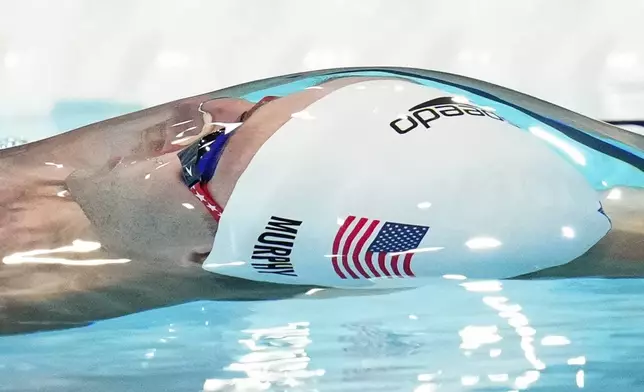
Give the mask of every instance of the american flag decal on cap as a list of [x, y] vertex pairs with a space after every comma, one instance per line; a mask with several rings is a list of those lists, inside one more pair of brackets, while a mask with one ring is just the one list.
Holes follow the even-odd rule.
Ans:
[[[390, 222], [385, 222], [362, 217], [348, 216], [339, 228], [333, 242], [331, 259], [334, 271], [342, 279], [352, 279], [388, 277], [415, 277], [410, 264], [415, 253], [409, 251], [417, 248], [428, 231], [430, 227]], [[370, 241], [369, 246], [365, 245]]]

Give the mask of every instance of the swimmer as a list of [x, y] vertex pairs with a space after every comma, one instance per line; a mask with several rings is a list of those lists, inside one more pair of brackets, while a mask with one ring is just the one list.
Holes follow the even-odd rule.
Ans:
[[[267, 96], [257, 102], [212, 93], [177, 101], [95, 124], [51, 138], [0, 151], [0, 334], [20, 333], [83, 326], [95, 321], [198, 300], [257, 300], [286, 298], [304, 294], [312, 288], [351, 288], [397, 289], [406, 285], [372, 285], [373, 281], [406, 282], [456, 273], [478, 278], [644, 277], [644, 194], [640, 188], [619, 187], [619, 198], [595, 192], [544, 147], [533, 145], [496, 114], [474, 107], [457, 109], [469, 115], [456, 129], [476, 128], [480, 135], [462, 145], [462, 156], [440, 153], [455, 142], [440, 132], [453, 124], [447, 111], [441, 124], [429, 124], [438, 117], [397, 117], [420, 99], [442, 95], [436, 91], [393, 75], [379, 77], [339, 76], [283, 97]], [[483, 248], [511, 249], [496, 256], [460, 250], [445, 245], [468, 230], [467, 224], [485, 231], [488, 225], [511, 236], [518, 246], [501, 246], [488, 237], [473, 239]], [[576, 223], [578, 242], [548, 242], [549, 237], [528, 239], [529, 233], [539, 233], [537, 224], [554, 225], [542, 212], [525, 207], [542, 205]], [[499, 204], [504, 216], [488, 206], [466, 207], [473, 190], [482, 189], [473, 203], [497, 203], [498, 196], [479, 174], [482, 169], [494, 170], [509, 196]], [[423, 133], [410, 130], [422, 126], [433, 129], [437, 149], [422, 156], [400, 148], [403, 135], [422, 144]], [[440, 201], [469, 216], [462, 223], [445, 216], [434, 216], [446, 226], [445, 230], [419, 218]], [[389, 119], [382, 125], [388, 145], [364, 139], [364, 132], [380, 127], [369, 116]], [[406, 185], [407, 172], [383, 173], [379, 170], [396, 161], [404, 162], [419, 182]], [[493, 138], [516, 145], [506, 150], [479, 148]], [[440, 189], [431, 202], [418, 199], [417, 189]], [[451, 181], [440, 173], [450, 170], [473, 181]], [[545, 182], [531, 181], [544, 164], [550, 171]], [[366, 242], [370, 228], [382, 234], [380, 241]], [[432, 253], [440, 256], [441, 263], [420, 263]], [[362, 260], [358, 246], [373, 254], [374, 260]], [[389, 241], [386, 236], [397, 237], [396, 229], [407, 233], [403, 240]], [[483, 151], [474, 165], [466, 152]], [[428, 173], [426, 162], [445, 169]], [[500, 260], [510, 255], [521, 261], [514, 264]], [[426, 245], [429, 231], [439, 243]], [[324, 191], [324, 203], [312, 198]], [[413, 209], [405, 210], [408, 200], [415, 200]], [[364, 141], [359, 149], [351, 147], [356, 140]], [[497, 165], [494, 159], [516, 159]], [[381, 257], [389, 247], [393, 257]], [[308, 261], [307, 251], [319, 259]], [[335, 120], [335, 108], [344, 108]], [[515, 182], [517, 191], [508, 191]], [[386, 117], [394, 109], [397, 116]]]

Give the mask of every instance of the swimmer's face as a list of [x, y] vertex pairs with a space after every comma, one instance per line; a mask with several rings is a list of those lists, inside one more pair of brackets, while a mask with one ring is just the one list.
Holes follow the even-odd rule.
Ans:
[[151, 260], [169, 259], [173, 261], [191, 259], [195, 253], [202, 254], [211, 247], [216, 229], [216, 223], [204, 206], [194, 196], [180, 178], [181, 164], [175, 152], [186, 146], [176, 141], [187, 136], [192, 136], [188, 143], [194, 142], [208, 122], [236, 122], [245, 117], [244, 123], [230, 139], [225, 148], [214, 176], [208, 184], [209, 191], [224, 209], [238, 179], [262, 144], [291, 118], [292, 113], [299, 112], [337, 87], [351, 83], [350, 79], [330, 83], [324, 88], [307, 90], [275, 100], [253, 111], [254, 103], [239, 99], [223, 98], [193, 103], [188, 107], [182, 107], [174, 122], [183, 124], [184, 129], [177, 127], [165, 134], [164, 154], [156, 158], [138, 159], [125, 158], [97, 173], [75, 173], [68, 182], [72, 195], [79, 203], [92, 223], [104, 246], [129, 258]]
[[175, 154], [168, 154], [157, 158], [140, 161], [122, 161], [112, 168], [100, 173], [75, 172], [66, 182], [73, 196], [92, 223], [102, 245], [110, 252], [135, 260], [169, 260], [174, 262], [193, 258], [195, 253], [206, 253], [212, 243], [214, 224], [209, 218], [201, 212], [201, 207], [190, 191], [182, 184], [178, 175], [180, 168]]
[[[181, 165], [175, 151], [183, 147], [175, 141], [188, 138], [195, 139], [207, 121], [226, 122], [235, 122], [255, 104], [248, 101], [224, 98], [207, 101], [200, 105], [209, 118], [195, 109], [195, 104], [190, 108], [182, 107], [174, 122], [183, 124], [183, 128], [178, 128], [164, 134], [165, 140], [163, 150], [171, 152], [152, 158], [134, 156], [126, 157], [110, 162], [101, 170], [93, 172], [77, 171], [67, 179], [67, 184], [73, 196], [90, 220], [104, 248], [123, 257], [139, 260], [199, 261], [206, 256], [211, 247], [216, 227], [214, 220], [180, 179]], [[158, 137], [150, 139], [150, 143], [159, 143]]]

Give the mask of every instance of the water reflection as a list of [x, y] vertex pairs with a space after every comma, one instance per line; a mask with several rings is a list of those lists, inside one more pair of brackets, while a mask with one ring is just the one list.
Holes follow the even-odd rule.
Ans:
[[472, 386], [478, 384], [478, 383], [480, 379], [478, 376], [462, 376], [461, 379], [461, 384], [464, 386]]
[[101, 244], [97, 242], [77, 239], [73, 241], [71, 245], [61, 247], [52, 249], [38, 249], [22, 252], [17, 252], [7, 256], [3, 257], [2, 262], [7, 265], [12, 264], [54, 264], [84, 266], [94, 266], [108, 264], [121, 264], [128, 263], [132, 260], [123, 258], [115, 259], [76, 259], [60, 257], [44, 257], [52, 254], [85, 253], [90, 253], [101, 249]]
[[559, 346], [568, 345], [571, 343], [569, 339], [567, 337], [563, 336], [556, 336], [548, 335], [550, 336], [545, 336], [541, 341], [541, 345], [544, 346]]
[[561, 138], [537, 126], [529, 127], [529, 131], [534, 135], [540, 138], [563, 152], [569, 156], [573, 161], [582, 166], [585, 166], [587, 162], [586, 158], [581, 151], [580, 151], [571, 144], [568, 143]]
[[505, 374], [490, 374], [488, 375], [488, 379], [493, 382], [507, 382], [509, 379], [509, 375], [504, 373]]
[[586, 358], [583, 356], [579, 356], [581, 357], [576, 357], [568, 359], [567, 364], [570, 365], [584, 365], [586, 362]]
[[260, 329], [250, 329], [241, 331], [249, 337], [238, 341], [251, 352], [244, 355], [238, 360], [223, 369], [228, 371], [245, 373], [246, 378], [216, 379], [208, 379], [204, 382], [203, 391], [233, 391], [264, 390], [274, 387], [297, 387], [305, 385], [306, 380], [325, 375], [324, 369], [309, 369], [310, 359], [305, 349], [311, 342], [310, 335], [309, 322], [293, 322], [283, 326]]
[[499, 335], [498, 326], [474, 326], [470, 325], [458, 332], [462, 339], [462, 342], [460, 346], [461, 349], [476, 349], [485, 344], [490, 344], [499, 342], [503, 338]]
[[[503, 290], [503, 284], [499, 281], [466, 281], [458, 284], [470, 293], [483, 293], [482, 302], [487, 306], [495, 310], [500, 318], [505, 320], [506, 324], [512, 328], [520, 339], [520, 347], [526, 360], [532, 369], [528, 369], [514, 378], [509, 386], [518, 390], [528, 389], [539, 381], [546, 366], [545, 362], [539, 357], [535, 343], [537, 331], [531, 324], [521, 305], [514, 303], [506, 296], [500, 294]], [[469, 325], [458, 331], [462, 342], [459, 349], [464, 350], [464, 356], [472, 357], [472, 351], [480, 349], [486, 345], [498, 343], [503, 339], [499, 327], [495, 325]], [[562, 335], [546, 335], [540, 339], [541, 346], [566, 346], [571, 344], [570, 338]], [[487, 373], [487, 379], [492, 383], [506, 383], [511, 381], [511, 375], [507, 373]], [[461, 385], [466, 386], [478, 385], [482, 380], [482, 375], [463, 374], [461, 378]], [[584, 380], [585, 374], [583, 369], [578, 369], [575, 378], [575, 383], [579, 388], [583, 388], [585, 384]], [[584, 366], [587, 359], [583, 356], [568, 359], [567, 365]], [[488, 353], [490, 358], [499, 358], [503, 352], [500, 348], [491, 348]], [[457, 276], [447, 275], [443, 277], [448, 280], [468, 280], [463, 276]], [[493, 295], [489, 293], [500, 293]]]
[[617, 188], [613, 189], [612, 189], [606, 197], [607, 199], [612, 200], [618, 200], [622, 198], [622, 193], [621, 189]]
[[498, 247], [502, 244], [500, 241], [494, 238], [482, 237], [476, 237], [478, 238], [473, 238], [467, 241], [465, 244], [468, 248], [473, 249], [490, 249]]
[[487, 296], [482, 299], [484, 303], [498, 312], [499, 316], [506, 319], [508, 324], [515, 329], [521, 340], [520, 345], [526, 359], [535, 369], [528, 371], [523, 375], [516, 378], [515, 381], [516, 386], [521, 389], [525, 388], [539, 379], [540, 371], [546, 368], [544, 362], [538, 358], [533, 342], [537, 331], [529, 325], [529, 320], [521, 311], [521, 305], [510, 303], [508, 298], [500, 296]]
[[585, 374], [584, 370], [579, 370], [576, 374], [576, 385], [580, 388], [584, 388], [585, 384]]
[[562, 236], [563, 236], [567, 238], [571, 238], [571, 239], [575, 237], [575, 232], [573, 228], [566, 226], [565, 226], [561, 228]]

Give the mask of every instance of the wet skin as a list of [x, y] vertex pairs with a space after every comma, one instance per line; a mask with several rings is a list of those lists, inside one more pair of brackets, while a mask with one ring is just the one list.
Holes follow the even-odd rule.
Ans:
[[[0, 258], [4, 260], [0, 265], [0, 334], [63, 328], [150, 309], [206, 299], [259, 300], [292, 297], [307, 292], [312, 286], [281, 285], [249, 281], [215, 274], [202, 270], [201, 265], [211, 248], [217, 225], [205, 208], [180, 180], [181, 167], [176, 152], [198, 138], [199, 132], [212, 130], [208, 122], [235, 122], [255, 104], [237, 99], [212, 99], [204, 95], [96, 124], [48, 139], [0, 152]], [[359, 79], [352, 78], [325, 83], [322, 89], [310, 89], [269, 103], [252, 113], [227, 144], [214, 177], [208, 184], [211, 193], [219, 203], [225, 206], [237, 180], [258, 149], [295, 112], [334, 90]], [[79, 240], [101, 244], [99, 249], [82, 253], [76, 251], [52, 252]], [[29, 261], [29, 250], [49, 250], [38, 255], [35, 263]], [[45, 263], [44, 258], [67, 259], [67, 264]], [[184, 208], [184, 202], [193, 205], [193, 209]]]
[[[259, 283], [205, 272], [200, 265], [210, 251], [217, 226], [215, 221], [180, 180], [181, 167], [176, 152], [197, 138], [198, 133], [212, 131], [211, 122], [235, 122], [255, 104], [237, 99], [214, 99], [206, 95], [165, 105], [93, 125], [52, 138], [0, 152], [0, 258], [4, 260], [0, 265], [0, 334], [36, 331], [82, 325], [97, 320], [198, 300], [259, 300], [285, 298], [303, 294], [312, 287]], [[644, 197], [639, 189], [623, 189], [620, 200], [603, 199], [605, 212], [614, 219], [614, 229], [583, 256], [567, 264], [523, 276], [518, 278], [543, 278], [585, 276], [622, 277], [644, 276]], [[295, 113], [336, 89], [367, 78], [344, 78], [322, 84], [319, 89], [310, 89], [272, 101], [254, 112], [230, 139], [213, 178], [208, 185], [210, 192], [224, 208], [238, 179], [262, 144]], [[77, 239], [100, 244], [98, 249], [86, 252], [70, 249]], [[33, 263], [26, 251], [44, 250]], [[65, 259], [66, 263], [44, 264], [44, 258]], [[330, 295], [356, 295], [355, 291], [334, 290]], [[62, 247], [70, 248], [62, 252], [51, 252]]]

